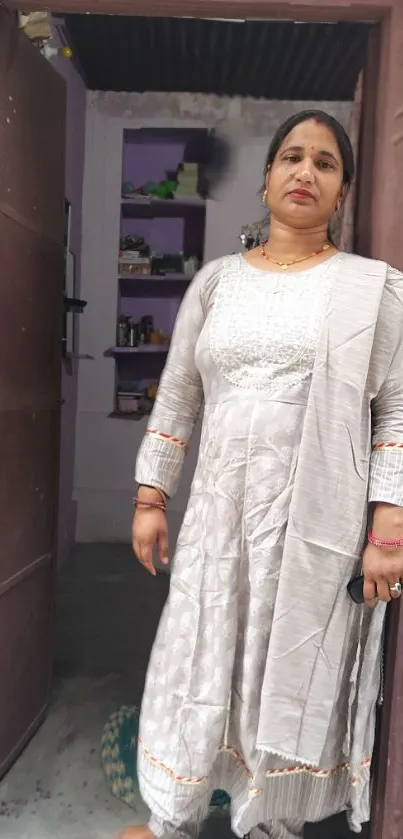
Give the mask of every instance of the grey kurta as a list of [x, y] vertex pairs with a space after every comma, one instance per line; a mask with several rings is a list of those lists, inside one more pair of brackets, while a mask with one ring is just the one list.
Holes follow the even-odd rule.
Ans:
[[[295, 549], [295, 577], [283, 568], [285, 540], [298, 531], [298, 519], [289, 522], [298, 488], [298, 465], [309, 397], [324, 324], [346, 273], [365, 272], [368, 262], [341, 253], [313, 269], [292, 273], [269, 273], [251, 267], [240, 254], [208, 264], [194, 280], [182, 306], [154, 411], [137, 462], [136, 481], [161, 488], [171, 497], [176, 490], [187, 445], [199, 411], [204, 404], [201, 444], [191, 492], [173, 563], [170, 593], [152, 653], [143, 703], [138, 767], [142, 794], [156, 819], [178, 827], [204, 810], [213, 786], [226, 789], [231, 796], [233, 829], [241, 836], [258, 824], [279, 820], [315, 821], [347, 808], [353, 830], [369, 818], [369, 771], [373, 746], [375, 709], [379, 688], [383, 605], [370, 612], [349, 602], [345, 583], [358, 567], [363, 534], [359, 511], [354, 541], [339, 550], [329, 536], [329, 559], [343, 555], [342, 571], [321, 564], [319, 574], [307, 565], [308, 595], [299, 596], [304, 584], [304, 555]], [[394, 385], [392, 397], [386, 399], [384, 380], [399, 341], [393, 329], [389, 340], [384, 337], [365, 412], [379, 389], [382, 399], [373, 430], [375, 442], [403, 442], [403, 427]], [[403, 505], [402, 471], [403, 459], [399, 449], [376, 449], [371, 457], [370, 498]], [[402, 275], [377, 267], [380, 301], [385, 280], [402, 294]], [[330, 472], [325, 478], [335, 495], [346, 476]], [[289, 633], [290, 642], [282, 654], [281, 638]], [[313, 524], [311, 552], [315, 553], [315, 528]], [[304, 668], [312, 653], [318, 661]], [[353, 401], [345, 406], [346, 421]], [[392, 421], [389, 399], [395, 402]]]

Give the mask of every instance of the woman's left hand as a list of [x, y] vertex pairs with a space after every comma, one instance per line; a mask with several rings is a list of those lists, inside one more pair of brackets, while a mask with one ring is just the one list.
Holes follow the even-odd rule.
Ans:
[[364, 592], [365, 603], [372, 607], [376, 604], [377, 600], [388, 602], [392, 599], [399, 599], [400, 593], [390, 589], [403, 579], [403, 548], [395, 549], [390, 549], [378, 548], [372, 544], [368, 544], [363, 556]]

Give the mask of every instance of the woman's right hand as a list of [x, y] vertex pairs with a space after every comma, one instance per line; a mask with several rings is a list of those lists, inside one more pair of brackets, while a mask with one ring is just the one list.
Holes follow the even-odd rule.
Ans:
[[[169, 561], [168, 554], [168, 526], [165, 512], [157, 508], [137, 507], [134, 517], [132, 528], [132, 542], [135, 555], [141, 564], [155, 577], [156, 573], [153, 558], [153, 547], [157, 546], [159, 558], [163, 565], [168, 565]], [[139, 491], [139, 500], [146, 502], [161, 502], [161, 496], [159, 492], [151, 488], [141, 487]]]

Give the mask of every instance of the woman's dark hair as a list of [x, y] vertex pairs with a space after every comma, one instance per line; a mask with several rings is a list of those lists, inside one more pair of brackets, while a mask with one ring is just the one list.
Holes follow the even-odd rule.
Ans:
[[291, 116], [278, 128], [271, 142], [268, 152], [265, 167], [264, 177], [266, 177], [268, 167], [271, 166], [283, 142], [292, 130], [301, 123], [311, 120], [316, 120], [320, 123], [328, 128], [333, 134], [336, 140], [342, 160], [343, 168], [343, 183], [348, 190], [354, 178], [355, 167], [354, 160], [354, 155], [350, 140], [344, 128], [335, 118], [323, 111], [313, 109], [311, 110], [305, 110]]

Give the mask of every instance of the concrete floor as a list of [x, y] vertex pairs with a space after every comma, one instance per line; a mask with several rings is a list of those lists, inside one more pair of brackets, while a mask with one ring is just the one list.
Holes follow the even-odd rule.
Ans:
[[[142, 823], [148, 816], [145, 806], [139, 797], [134, 811], [113, 797], [106, 785], [100, 762], [100, 743], [103, 727], [110, 713], [123, 704], [140, 704], [149, 654], [168, 586], [167, 577], [150, 578], [134, 561], [129, 546], [116, 545], [82, 545], [76, 547], [60, 576], [58, 598], [54, 687], [51, 705], [46, 721], [0, 785], [0, 839], [110, 839], [127, 823]], [[351, 836], [342, 818], [307, 828], [307, 839], [347, 839]], [[231, 832], [227, 820], [221, 816], [210, 820], [203, 831], [204, 839], [229, 839]]]

